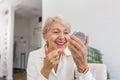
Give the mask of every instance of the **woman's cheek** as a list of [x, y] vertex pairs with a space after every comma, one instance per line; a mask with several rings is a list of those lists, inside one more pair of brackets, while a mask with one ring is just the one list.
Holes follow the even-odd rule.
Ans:
[[70, 39], [70, 36], [66, 36], [67, 43]]

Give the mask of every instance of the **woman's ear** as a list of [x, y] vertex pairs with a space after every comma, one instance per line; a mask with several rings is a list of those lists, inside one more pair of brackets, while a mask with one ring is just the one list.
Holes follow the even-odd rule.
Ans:
[[49, 45], [48, 41], [46, 39], [46, 45], [48, 48]]
[[48, 36], [47, 35], [43, 35], [44, 39], [46, 43], [47, 48], [49, 45], [48, 40]]

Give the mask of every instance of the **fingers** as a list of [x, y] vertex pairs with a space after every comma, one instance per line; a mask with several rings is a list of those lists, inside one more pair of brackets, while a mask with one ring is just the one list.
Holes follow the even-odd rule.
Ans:
[[81, 43], [83, 42], [80, 40], [80, 39], [73, 35], [72, 34], [70, 38], [74, 40], [80, 44]]
[[55, 57], [51, 59], [51, 64], [54, 66], [58, 64], [59, 62], [59, 58], [57, 57]]
[[48, 49], [46, 45], [44, 46], [45, 50], [45, 54], [47, 55], [48, 53]]
[[74, 60], [77, 65], [79, 64], [83, 64], [81, 63], [84, 62], [85, 53], [83, 52], [81, 51], [83, 50], [77, 50], [73, 45], [69, 44], [68, 46], [72, 54]]
[[74, 61], [75, 62], [77, 66], [79, 71], [82, 72], [80, 71], [84, 71], [84, 67], [82, 66], [87, 66], [87, 59], [86, 55], [88, 43], [88, 36], [86, 36], [86, 40], [85, 43], [84, 43], [76, 37], [73, 35], [72, 35], [70, 40], [69, 41], [68, 46], [72, 54]]
[[69, 41], [69, 45], [71, 45], [71, 47], [76, 48], [78, 50], [79, 50], [83, 47], [79, 45], [80, 44], [76, 42], [76, 41], [72, 39]]
[[72, 38], [69, 40], [75, 40], [73, 41], [77, 42], [77, 45], [78, 43], [81, 47], [86, 48], [88, 47], [89, 38], [90, 37], [86, 36], [86, 39], [84, 44], [80, 39], [73, 35], [69, 38]]
[[71, 52], [72, 52], [72, 56], [75, 57], [79, 56], [82, 57], [86, 54], [86, 50], [80, 46], [76, 43], [74, 42], [76, 41], [72, 41], [72, 42], [68, 44], [68, 46]]
[[57, 49], [50, 52], [48, 51], [48, 47], [46, 46], [44, 46], [45, 50], [46, 57], [50, 58], [51, 59], [53, 57], [59, 56], [59, 54], [63, 51], [61, 49]]
[[[68, 46], [70, 50], [74, 59], [75, 59], [76, 62], [78, 62], [79, 61], [79, 62], [84, 62], [84, 60], [86, 60], [87, 45], [88, 46], [88, 36], [86, 37], [86, 41], [85, 44], [82, 41], [77, 38], [74, 35], [71, 36], [71, 39], [69, 40], [69, 43]], [[77, 60], [78, 59], [78, 60]], [[80, 60], [80, 61], [79, 60]]]
[[61, 50], [62, 49], [57, 49], [53, 51], [49, 53], [48, 52], [45, 58], [44, 63], [45, 65], [43, 66], [45, 66], [50, 69], [51, 69], [56, 65], [59, 63], [59, 53]]
[[52, 58], [58, 57], [61, 51], [61, 49], [57, 49], [51, 52], [47, 55], [46, 56], [51, 59]]
[[[74, 46], [74, 48], [72, 47], [73, 50], [75, 50], [75, 51], [79, 51], [79, 53], [84, 54], [86, 51], [87, 48], [86, 46], [88, 45], [88, 37], [87, 37], [87, 40], [85, 44], [81, 40], [77, 38], [73, 35], [71, 36], [71, 39], [69, 40], [69, 45]], [[85, 44], [87, 44], [85, 45]], [[74, 49], [75, 48], [75, 49]]]
[[78, 38], [75, 36], [73, 34], [70, 38], [70, 40], [73, 40], [82, 47], [85, 47], [84, 43]]
[[[76, 61], [78, 56], [83, 55], [81, 54], [77, 53], [81, 51], [76, 50], [76, 48], [70, 44], [68, 46], [72, 54], [73, 58], [76, 64], [78, 62]], [[81, 59], [80, 57], [79, 61]]]

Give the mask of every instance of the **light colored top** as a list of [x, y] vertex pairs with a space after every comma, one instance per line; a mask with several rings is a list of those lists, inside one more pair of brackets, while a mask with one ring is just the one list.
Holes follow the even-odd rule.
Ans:
[[42, 68], [44, 63], [42, 62], [44, 62], [45, 54], [44, 47], [41, 47], [43, 48], [34, 51], [30, 53], [28, 61], [27, 72], [27, 80], [95, 80], [90, 71], [89, 71], [85, 74], [80, 73], [78, 72], [75, 64], [70, 51], [69, 51], [67, 47], [64, 52], [64, 53], [61, 57], [59, 62], [57, 71], [56, 74], [53, 68], [51, 72], [50, 71], [49, 79], [46, 79], [40, 72]]

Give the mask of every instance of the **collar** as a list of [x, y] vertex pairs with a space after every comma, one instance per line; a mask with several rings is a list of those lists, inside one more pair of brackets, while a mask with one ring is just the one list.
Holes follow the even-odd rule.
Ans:
[[67, 56], [71, 56], [71, 53], [68, 47], [66, 47], [64, 51], [64, 54]]

